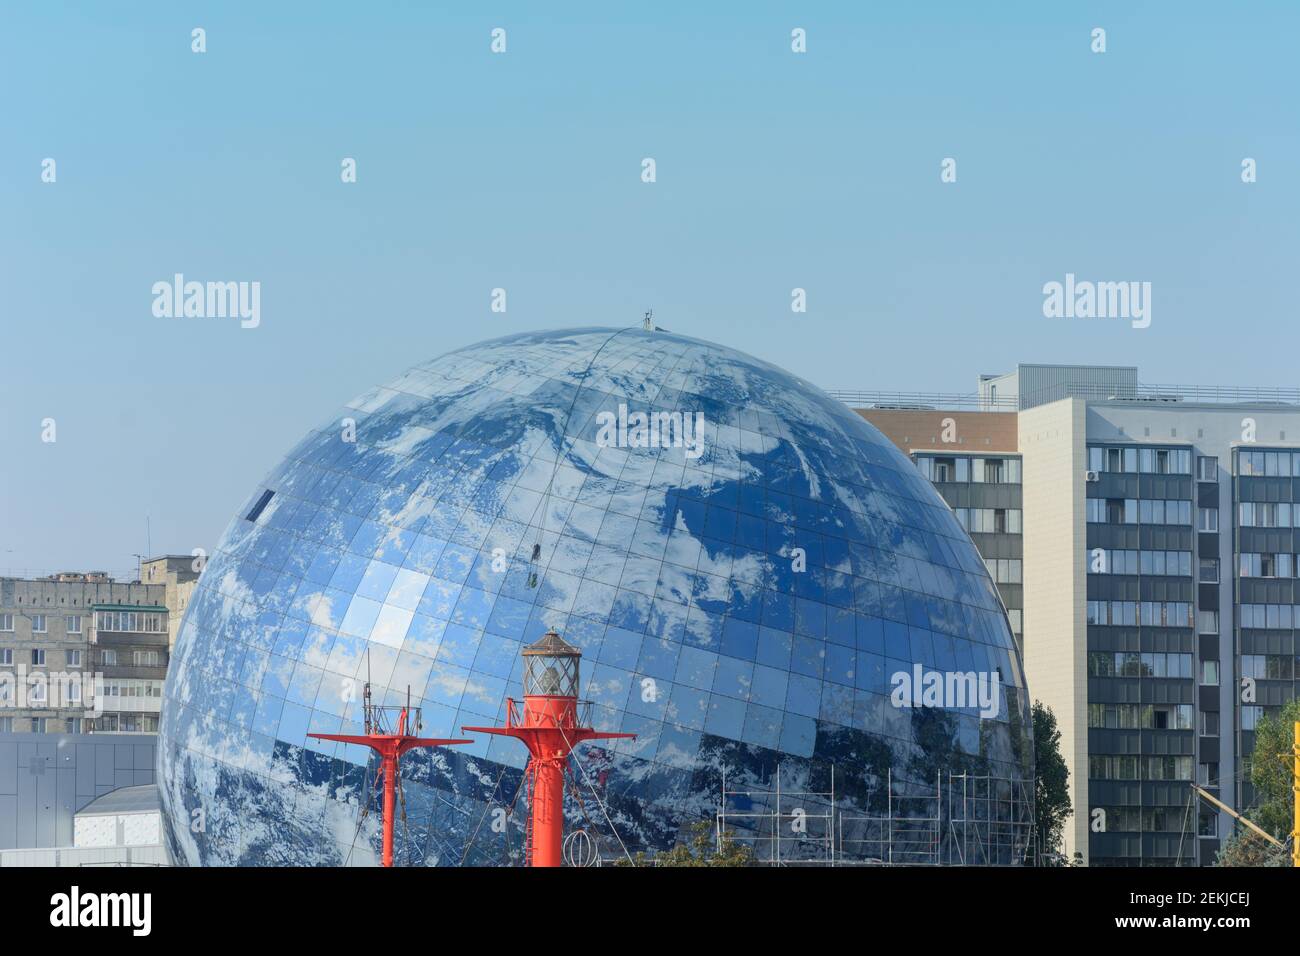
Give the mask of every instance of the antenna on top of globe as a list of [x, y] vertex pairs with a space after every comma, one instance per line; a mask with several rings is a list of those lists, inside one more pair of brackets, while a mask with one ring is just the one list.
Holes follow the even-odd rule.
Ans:
[[645, 313], [643, 323], [643, 329], [646, 331], [655, 331], [655, 327], [652, 320], [653, 318], [653, 310], [650, 310]]

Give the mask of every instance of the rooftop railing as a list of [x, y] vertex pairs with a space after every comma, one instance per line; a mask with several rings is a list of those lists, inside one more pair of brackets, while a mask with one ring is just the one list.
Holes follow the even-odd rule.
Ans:
[[853, 407], [865, 408], [919, 410], [963, 409], [1013, 412], [1018, 410], [1015, 399], [986, 397], [971, 393], [918, 392], [901, 392], [837, 389], [833, 388], [825, 390], [832, 397]]
[[1300, 406], [1300, 387], [1189, 385], [1141, 384], [1125, 386], [1105, 385], [1097, 383], [1060, 383], [1050, 387], [1016, 397], [995, 397], [973, 393], [879, 391], [844, 389], [827, 389], [828, 394], [852, 407], [888, 410], [967, 410], [993, 412], [1013, 412], [1070, 397], [1097, 402], [1114, 402], [1164, 404], [1228, 404]]

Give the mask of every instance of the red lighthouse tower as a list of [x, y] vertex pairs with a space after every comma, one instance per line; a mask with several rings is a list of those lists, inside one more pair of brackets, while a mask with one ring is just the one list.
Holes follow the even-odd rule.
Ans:
[[524, 742], [531, 755], [525, 775], [532, 787], [527, 864], [536, 867], [556, 867], [562, 865], [564, 772], [568, 756], [577, 744], [586, 740], [636, 737], [630, 733], [602, 732], [583, 725], [578, 708], [579, 670], [580, 651], [566, 642], [554, 631], [548, 631], [540, 640], [522, 649], [525, 665], [523, 680], [524, 697], [522, 714], [513, 699], [507, 699], [506, 723], [504, 727], [462, 727], [462, 731], [488, 733], [516, 737]]
[[[408, 688], [408, 704], [400, 707], [377, 706], [372, 704], [370, 682], [366, 682], [363, 693], [364, 735], [308, 733], [308, 737], [366, 746], [374, 750], [380, 757], [379, 773], [383, 775], [382, 865], [390, 868], [393, 864], [393, 840], [396, 791], [399, 786], [398, 765], [403, 754], [417, 748], [472, 743], [469, 739], [422, 738], [408, 734], [408, 723], [418, 732], [422, 725], [420, 708], [410, 708]], [[388, 728], [389, 712], [397, 712], [395, 726]]]

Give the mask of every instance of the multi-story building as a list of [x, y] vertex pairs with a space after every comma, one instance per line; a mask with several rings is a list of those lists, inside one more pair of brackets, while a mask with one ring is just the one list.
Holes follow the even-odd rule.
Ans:
[[976, 393], [967, 396], [841, 394], [915, 459], [968, 529], [994, 574], [1014, 625], [1019, 625], [1030, 691], [1056, 713], [1075, 811], [1064, 847], [1095, 866], [1211, 863], [1232, 820], [1192, 797], [1188, 783], [1194, 780], [1233, 808], [1246, 810], [1254, 799], [1247, 782], [1254, 727], [1262, 714], [1294, 697], [1300, 670], [1300, 586], [1300, 390], [1203, 389], [1140, 385], [1134, 368], [1022, 366], [1008, 376], [981, 376]]
[[[157, 733], [163, 688], [169, 658], [168, 611], [154, 597], [154, 602], [137, 604], [97, 603], [92, 607], [91, 660], [96, 673], [102, 674], [102, 687], [98, 700], [98, 711], [89, 728], [94, 733]], [[163, 585], [146, 585], [160, 590]]]
[[164, 603], [165, 585], [118, 582], [101, 573], [67, 573], [31, 580], [0, 577], [0, 733], [155, 732], [168, 656], [168, 610]]
[[201, 573], [202, 558], [196, 556], [166, 555], [155, 558], [143, 560], [140, 567], [140, 579], [144, 584], [164, 584], [163, 603], [168, 611], [168, 648], [175, 645], [183, 615]]

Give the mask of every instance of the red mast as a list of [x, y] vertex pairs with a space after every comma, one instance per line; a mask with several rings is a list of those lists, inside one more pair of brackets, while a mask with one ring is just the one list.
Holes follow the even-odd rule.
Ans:
[[507, 699], [505, 727], [462, 727], [462, 731], [488, 733], [516, 737], [528, 746], [530, 758], [526, 774], [532, 783], [531, 812], [527, 855], [528, 865], [536, 867], [557, 867], [561, 865], [563, 834], [564, 770], [568, 756], [577, 744], [585, 740], [636, 737], [630, 733], [601, 732], [582, 725], [578, 710], [579, 667], [580, 651], [560, 638], [554, 631], [548, 631], [542, 638], [522, 651], [525, 660], [523, 713], [519, 713], [514, 699]]
[[[416, 748], [472, 743], [469, 739], [423, 738], [407, 734], [409, 716], [416, 732], [422, 727], [420, 708], [410, 708], [408, 691], [408, 704], [399, 708], [373, 705], [371, 701], [371, 687], [367, 680], [363, 694], [364, 735], [308, 733], [309, 737], [367, 746], [380, 755], [384, 789], [383, 804], [383, 838], [382, 865], [390, 868], [393, 864], [393, 838], [396, 790], [398, 786], [398, 765], [403, 754]], [[386, 714], [390, 711], [399, 711], [393, 733], [386, 728]]]

